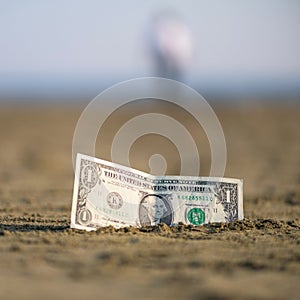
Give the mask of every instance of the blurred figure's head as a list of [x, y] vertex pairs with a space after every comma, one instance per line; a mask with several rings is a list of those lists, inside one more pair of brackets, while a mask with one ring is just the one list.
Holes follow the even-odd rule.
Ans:
[[192, 40], [190, 31], [188, 27], [175, 13], [169, 12], [163, 12], [158, 14], [154, 17], [150, 28], [149, 41], [151, 54], [153, 58], [155, 67], [155, 75], [159, 77], [163, 77], [181, 81], [184, 80], [184, 75], [192, 56]]

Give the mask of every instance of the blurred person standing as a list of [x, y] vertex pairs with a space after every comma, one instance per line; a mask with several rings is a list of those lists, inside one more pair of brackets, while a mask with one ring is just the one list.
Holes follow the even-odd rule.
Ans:
[[191, 60], [193, 51], [192, 36], [188, 26], [175, 14], [170, 12], [157, 14], [153, 19], [150, 27], [149, 40], [151, 55], [154, 61], [155, 71], [155, 76], [173, 79], [179, 81], [184, 81], [185, 73]]

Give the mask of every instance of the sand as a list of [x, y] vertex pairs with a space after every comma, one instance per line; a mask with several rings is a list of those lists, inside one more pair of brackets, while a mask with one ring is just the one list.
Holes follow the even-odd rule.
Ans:
[[[227, 224], [211, 224], [199, 227], [187, 226], [169, 227], [163, 224], [154, 227], [115, 229], [110, 226], [90, 233], [69, 229], [73, 178], [71, 155], [72, 137], [77, 120], [84, 105], [2, 105], [0, 111], [0, 258], [0, 299], [131, 299], [135, 298], [152, 299], [299, 299], [300, 289], [300, 128], [300, 106], [271, 104], [251, 104], [229, 106], [213, 105], [223, 127], [227, 143], [228, 154], [226, 176], [244, 178], [244, 206], [245, 220]], [[109, 137], [119, 125], [117, 121], [107, 126], [97, 156], [108, 159]], [[208, 175], [210, 159], [207, 141], [200, 139], [202, 175]], [[147, 171], [144, 157], [136, 153], [147, 144], [147, 140], [136, 144], [137, 151], [132, 158], [135, 167]], [[176, 155], [170, 158], [169, 172], [176, 172], [178, 166]], [[202, 137], [201, 129], [186, 122], [186, 126]], [[131, 114], [127, 111], [121, 111], [117, 119], [123, 121]]]

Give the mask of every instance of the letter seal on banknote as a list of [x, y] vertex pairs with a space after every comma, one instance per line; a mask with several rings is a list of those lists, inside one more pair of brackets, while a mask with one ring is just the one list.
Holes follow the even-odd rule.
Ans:
[[90, 231], [102, 227], [111, 225], [117, 228], [121, 227], [132, 226], [138, 227], [155, 225], [159, 223], [164, 223], [171, 226], [176, 225], [180, 222], [187, 224], [198, 225], [214, 222], [230, 222], [243, 219], [243, 183], [241, 179], [206, 177], [176, 176], [154, 176], [125, 166], [80, 154], [77, 154], [71, 217], [71, 227]]

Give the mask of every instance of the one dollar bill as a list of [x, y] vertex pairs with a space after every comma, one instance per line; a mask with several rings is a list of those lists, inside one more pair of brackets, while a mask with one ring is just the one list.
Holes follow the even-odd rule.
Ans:
[[102, 227], [111, 225], [117, 228], [129, 226], [139, 227], [155, 225], [159, 223], [164, 223], [171, 226], [180, 223], [199, 225], [214, 222], [229, 222], [243, 219], [243, 182], [239, 179], [208, 177], [174, 176], [155, 176], [127, 167], [114, 163], [81, 154], [77, 154], [71, 218], [71, 227], [90, 231]]

